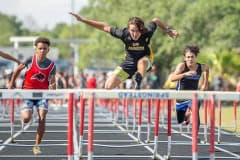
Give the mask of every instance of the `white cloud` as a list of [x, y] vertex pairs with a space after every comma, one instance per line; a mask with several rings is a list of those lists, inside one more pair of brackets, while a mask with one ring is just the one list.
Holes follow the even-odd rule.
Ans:
[[[0, 7], [0, 12], [11, 15], [15, 15], [20, 20], [24, 22], [25, 26], [29, 27], [33, 27], [33, 28], [38, 26], [42, 28], [46, 27], [50, 29], [54, 27], [56, 23], [62, 22], [71, 23], [71, 16], [67, 13], [72, 10], [71, 3], [72, 2], [74, 2], [74, 11], [78, 12], [80, 8], [87, 4], [87, 0], [39, 0], [41, 1], [33, 0], [0, 0], [2, 1]], [[36, 21], [36, 24], [32, 24], [35, 23]]]

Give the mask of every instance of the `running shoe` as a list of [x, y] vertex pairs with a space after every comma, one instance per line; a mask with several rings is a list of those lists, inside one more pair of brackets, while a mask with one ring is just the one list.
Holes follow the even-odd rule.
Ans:
[[135, 85], [135, 89], [139, 90], [141, 88], [142, 76], [139, 72], [136, 72], [135, 76], [134, 77]]
[[41, 152], [41, 151], [39, 146], [35, 146], [32, 148], [33, 154], [37, 155], [42, 153]]
[[190, 121], [191, 120], [187, 120], [186, 122], [185, 120], [185, 125], [189, 125]]

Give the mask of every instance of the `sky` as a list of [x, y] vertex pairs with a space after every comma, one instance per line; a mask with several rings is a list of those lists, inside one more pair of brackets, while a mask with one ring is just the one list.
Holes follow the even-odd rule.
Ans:
[[[73, 10], [74, 12], [78, 12], [83, 6], [87, 5], [87, 0], [0, 0], [1, 3], [0, 8], [0, 12], [8, 15], [12, 15], [16, 16], [18, 20], [22, 21], [25, 27], [32, 30], [42, 29], [46, 28], [48, 29], [52, 29], [56, 24], [61, 22], [65, 22], [69, 24], [72, 22], [72, 17], [67, 13]], [[74, 4], [74, 7], [72, 7], [72, 4]]]

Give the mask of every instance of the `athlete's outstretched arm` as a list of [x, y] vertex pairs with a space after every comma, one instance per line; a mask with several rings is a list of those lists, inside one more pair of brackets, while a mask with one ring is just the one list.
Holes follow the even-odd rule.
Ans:
[[71, 12], [68, 14], [70, 14], [76, 18], [77, 20], [89, 25], [96, 28], [109, 33], [111, 28], [109, 25], [103, 22], [93, 20], [87, 19], [82, 17], [77, 14]]
[[8, 54], [4, 52], [0, 51], [0, 56], [4, 58], [15, 62], [19, 64], [22, 63], [20, 61], [9, 54]]
[[13, 89], [14, 84], [17, 78], [20, 73], [25, 67], [25, 65], [24, 64], [20, 64], [17, 68], [13, 73], [9, 83], [8, 85], [8, 89]]
[[178, 35], [179, 37], [179, 33], [175, 30], [171, 29], [166, 25], [162, 22], [161, 21], [160, 19], [156, 18], [155, 17], [152, 21], [156, 23], [158, 27], [159, 27], [166, 32], [169, 36], [173, 38], [177, 38]]

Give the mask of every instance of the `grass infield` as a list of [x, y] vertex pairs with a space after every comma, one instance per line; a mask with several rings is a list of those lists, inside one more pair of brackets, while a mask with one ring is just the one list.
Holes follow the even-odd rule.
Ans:
[[[232, 132], [235, 132], [235, 123], [234, 114], [234, 110], [232, 106], [226, 105], [223, 104], [222, 107], [221, 119], [222, 119], [221, 123], [222, 129]], [[237, 126], [236, 133], [239, 134], [240, 134], [240, 108], [238, 105], [237, 110]], [[217, 107], [215, 109], [215, 126], [217, 127], [219, 123], [219, 111]], [[200, 111], [201, 123], [203, 123], [203, 108], [201, 107]], [[208, 125], [209, 123], [209, 117], [208, 119]]]

